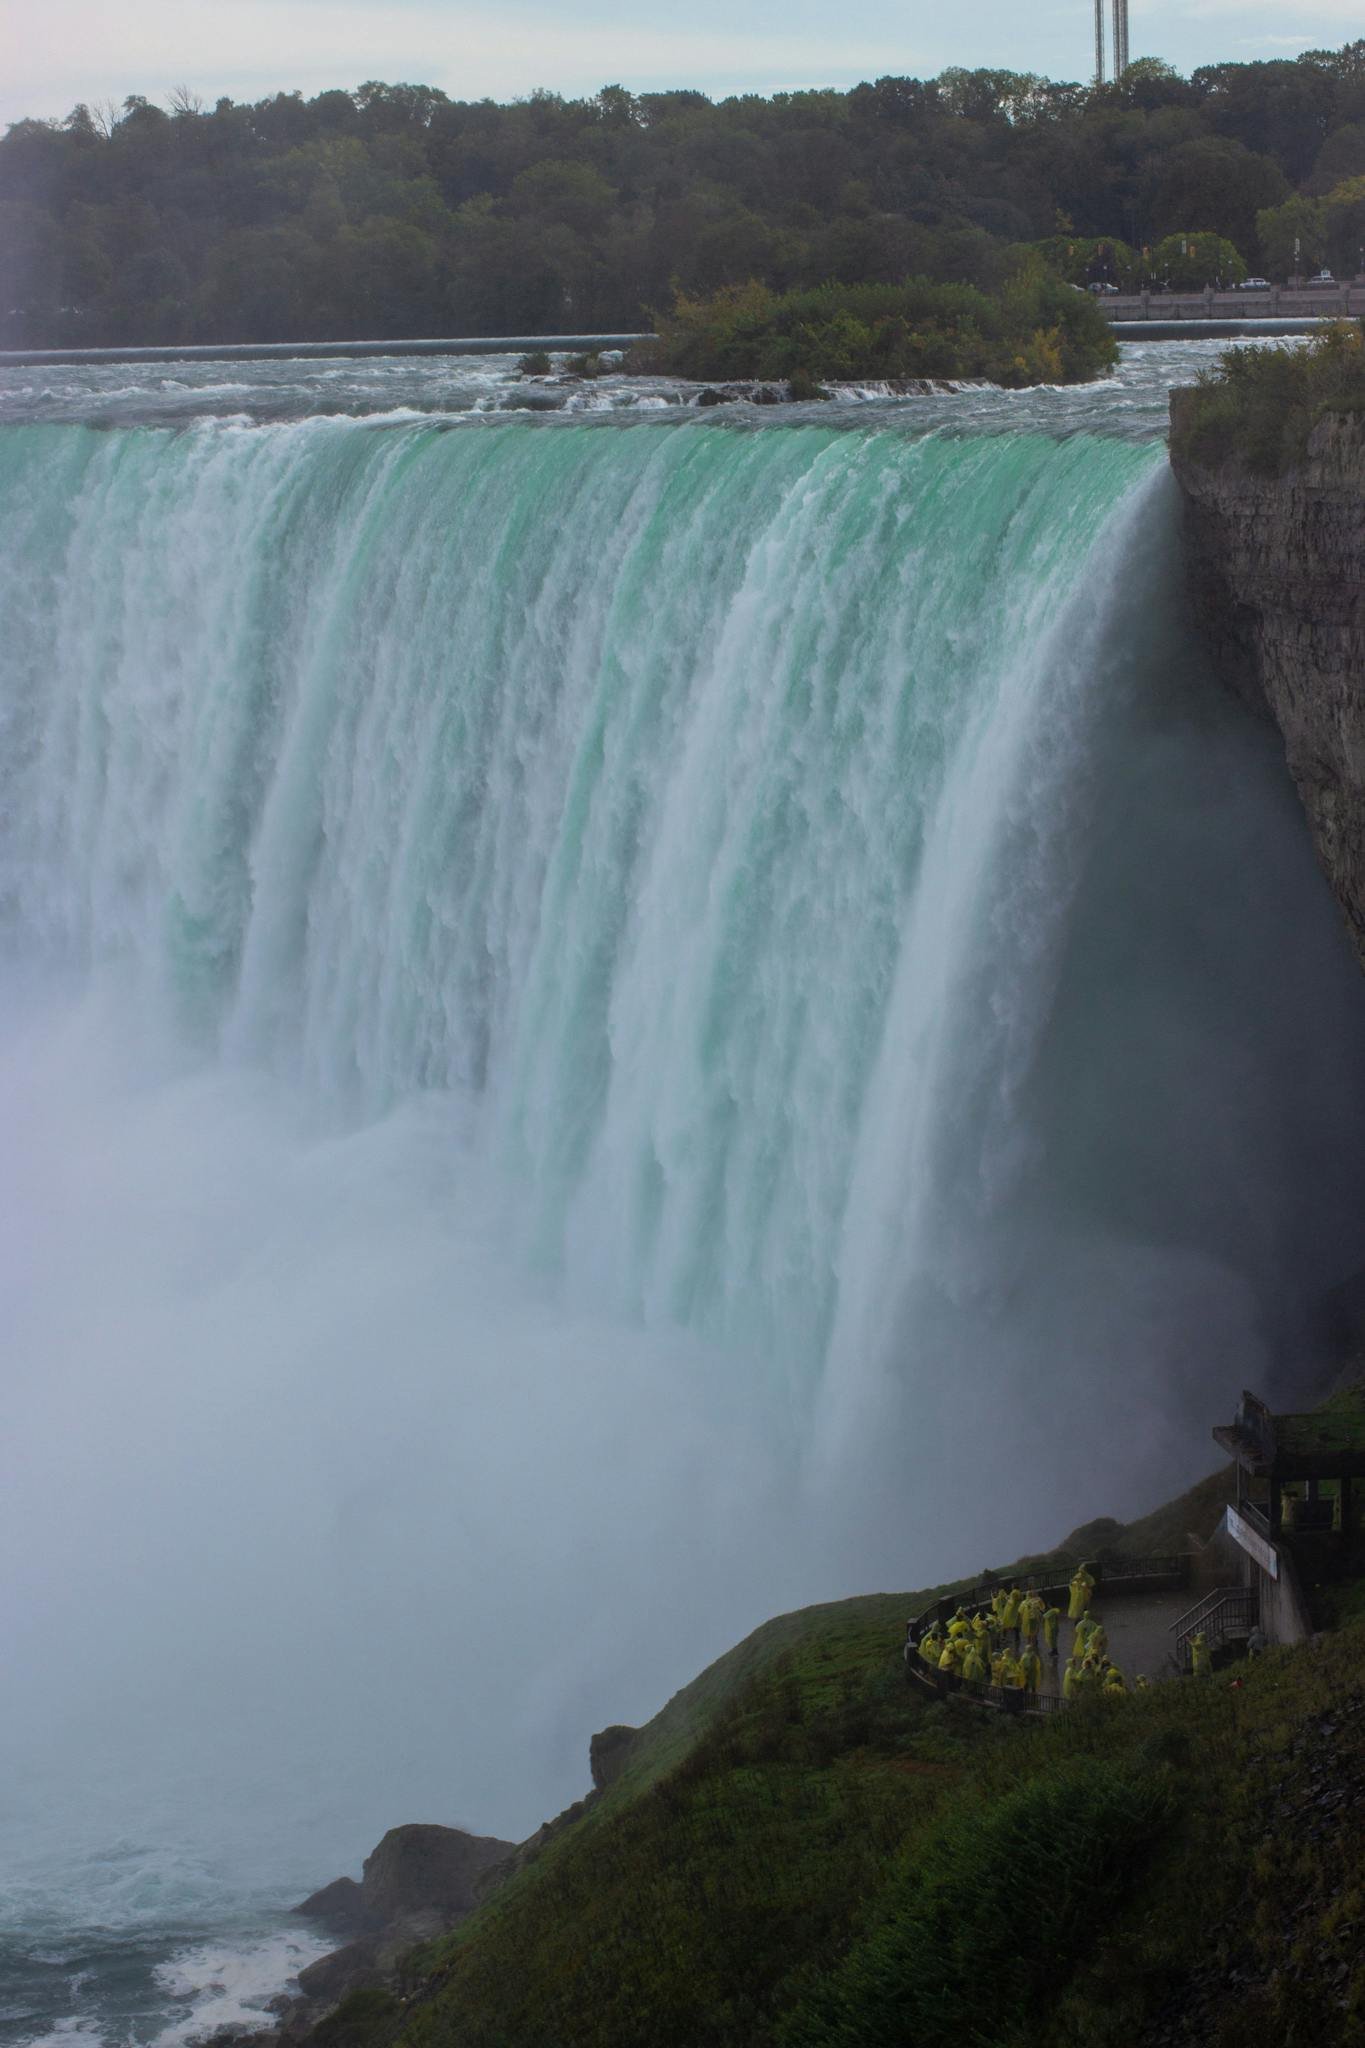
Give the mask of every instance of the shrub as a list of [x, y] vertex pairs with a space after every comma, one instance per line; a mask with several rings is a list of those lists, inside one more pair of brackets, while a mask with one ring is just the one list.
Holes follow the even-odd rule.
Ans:
[[1174, 1819], [1174, 1798], [1163, 1779], [1081, 1758], [1025, 1782], [991, 1804], [965, 1798], [944, 1812], [927, 1851], [896, 1885], [882, 1924], [788, 2015], [778, 2034], [785, 2048], [901, 2048], [904, 2042], [977, 2041], [989, 2015], [992, 2044], [1027, 2037], [1030, 2019], [1126, 1892], [1147, 1851]]
[[314, 2030], [309, 2039], [320, 2048], [373, 2048], [392, 2039], [403, 2013], [399, 2002], [389, 1990], [381, 1987], [353, 1990]]
[[1214, 370], [1204, 373], [1177, 413], [1172, 445], [1176, 454], [1214, 469], [1235, 462], [1256, 474], [1277, 475], [1304, 458], [1312, 428], [1328, 413], [1365, 409], [1365, 323], [1335, 322], [1307, 344], [1284, 348], [1238, 347], [1225, 352]]
[[1100, 309], [1034, 260], [996, 293], [914, 279], [902, 284], [834, 285], [779, 294], [756, 282], [727, 287], [703, 299], [678, 294], [671, 312], [656, 317], [659, 343], [629, 360], [627, 367], [708, 381], [750, 379], [797, 383], [804, 392], [821, 382], [861, 380], [985, 379], [1009, 386], [1086, 381], [1113, 365], [1118, 347]]
[[520, 359], [519, 374], [524, 377], [541, 376], [551, 372], [552, 366], [550, 355], [545, 350], [536, 350], [526, 354]]

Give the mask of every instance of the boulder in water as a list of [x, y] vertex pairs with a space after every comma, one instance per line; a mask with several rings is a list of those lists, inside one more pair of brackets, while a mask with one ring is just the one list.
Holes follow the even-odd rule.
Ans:
[[360, 1932], [369, 1924], [362, 1887], [357, 1881], [349, 1877], [341, 1877], [312, 1894], [292, 1910], [297, 1914], [318, 1920], [330, 1929], [339, 1933]]

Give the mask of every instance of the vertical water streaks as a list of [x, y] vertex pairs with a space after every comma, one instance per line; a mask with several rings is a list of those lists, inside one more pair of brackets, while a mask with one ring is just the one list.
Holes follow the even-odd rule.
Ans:
[[928, 1332], [1002, 1286], [999, 1241], [1026, 1242], [1048, 1200], [1028, 1178], [1071, 1121], [1026, 1099], [1048, 1033], [1104, 772], [1153, 687], [1146, 640], [1170, 632], [1169, 508], [1155, 485], [1160, 449], [1108, 439], [658, 425], [477, 427], [314, 418], [268, 429], [210, 422], [181, 433], [27, 427], [4, 434], [5, 787], [0, 866], [8, 944], [87, 964], [117, 958], [168, 1026], [206, 1048], [301, 1081], [325, 1116], [353, 1122], [432, 1089], [467, 1098], [522, 1249], [583, 1303], [702, 1335], [775, 1384], [774, 1429], [802, 1440], [823, 1378], [824, 1438], [858, 1452], [889, 1380], [929, 1403]]
[[1352, 1264], [1365, 1180], [1362, 992], [1272, 742], [1209, 685], [1183, 627], [1173, 507], [1158, 447], [1085, 434], [908, 432], [805, 421], [800, 426], [310, 418], [287, 426], [0, 430], [0, 1391], [15, 1687], [5, 1766], [78, 1841], [92, 1775], [130, 1819], [165, 1805], [293, 1871], [306, 1807], [340, 1868], [403, 1812], [524, 1830], [580, 1790], [584, 1730], [642, 1714], [768, 1613], [875, 1584], [920, 1585], [1159, 1499], [1203, 1468], [1207, 1420], [1284, 1353], [1302, 1303]]

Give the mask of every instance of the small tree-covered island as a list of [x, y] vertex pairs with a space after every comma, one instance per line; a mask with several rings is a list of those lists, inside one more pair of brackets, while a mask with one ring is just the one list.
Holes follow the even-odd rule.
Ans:
[[829, 285], [781, 295], [757, 283], [725, 289], [705, 299], [680, 298], [657, 322], [659, 339], [633, 349], [627, 367], [711, 382], [742, 379], [779, 380], [798, 398], [818, 395], [824, 382], [984, 379], [1009, 387], [1083, 382], [1114, 366], [1119, 350], [1109, 324], [1092, 299], [1063, 283], [1036, 262], [997, 292], [917, 281], [902, 285]]

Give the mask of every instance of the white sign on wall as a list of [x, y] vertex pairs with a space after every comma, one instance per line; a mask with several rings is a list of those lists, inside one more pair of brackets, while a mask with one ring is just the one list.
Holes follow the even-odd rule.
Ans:
[[1278, 1580], [1278, 1556], [1274, 1547], [1245, 1521], [1230, 1505], [1226, 1511], [1226, 1524], [1229, 1535], [1273, 1580]]

